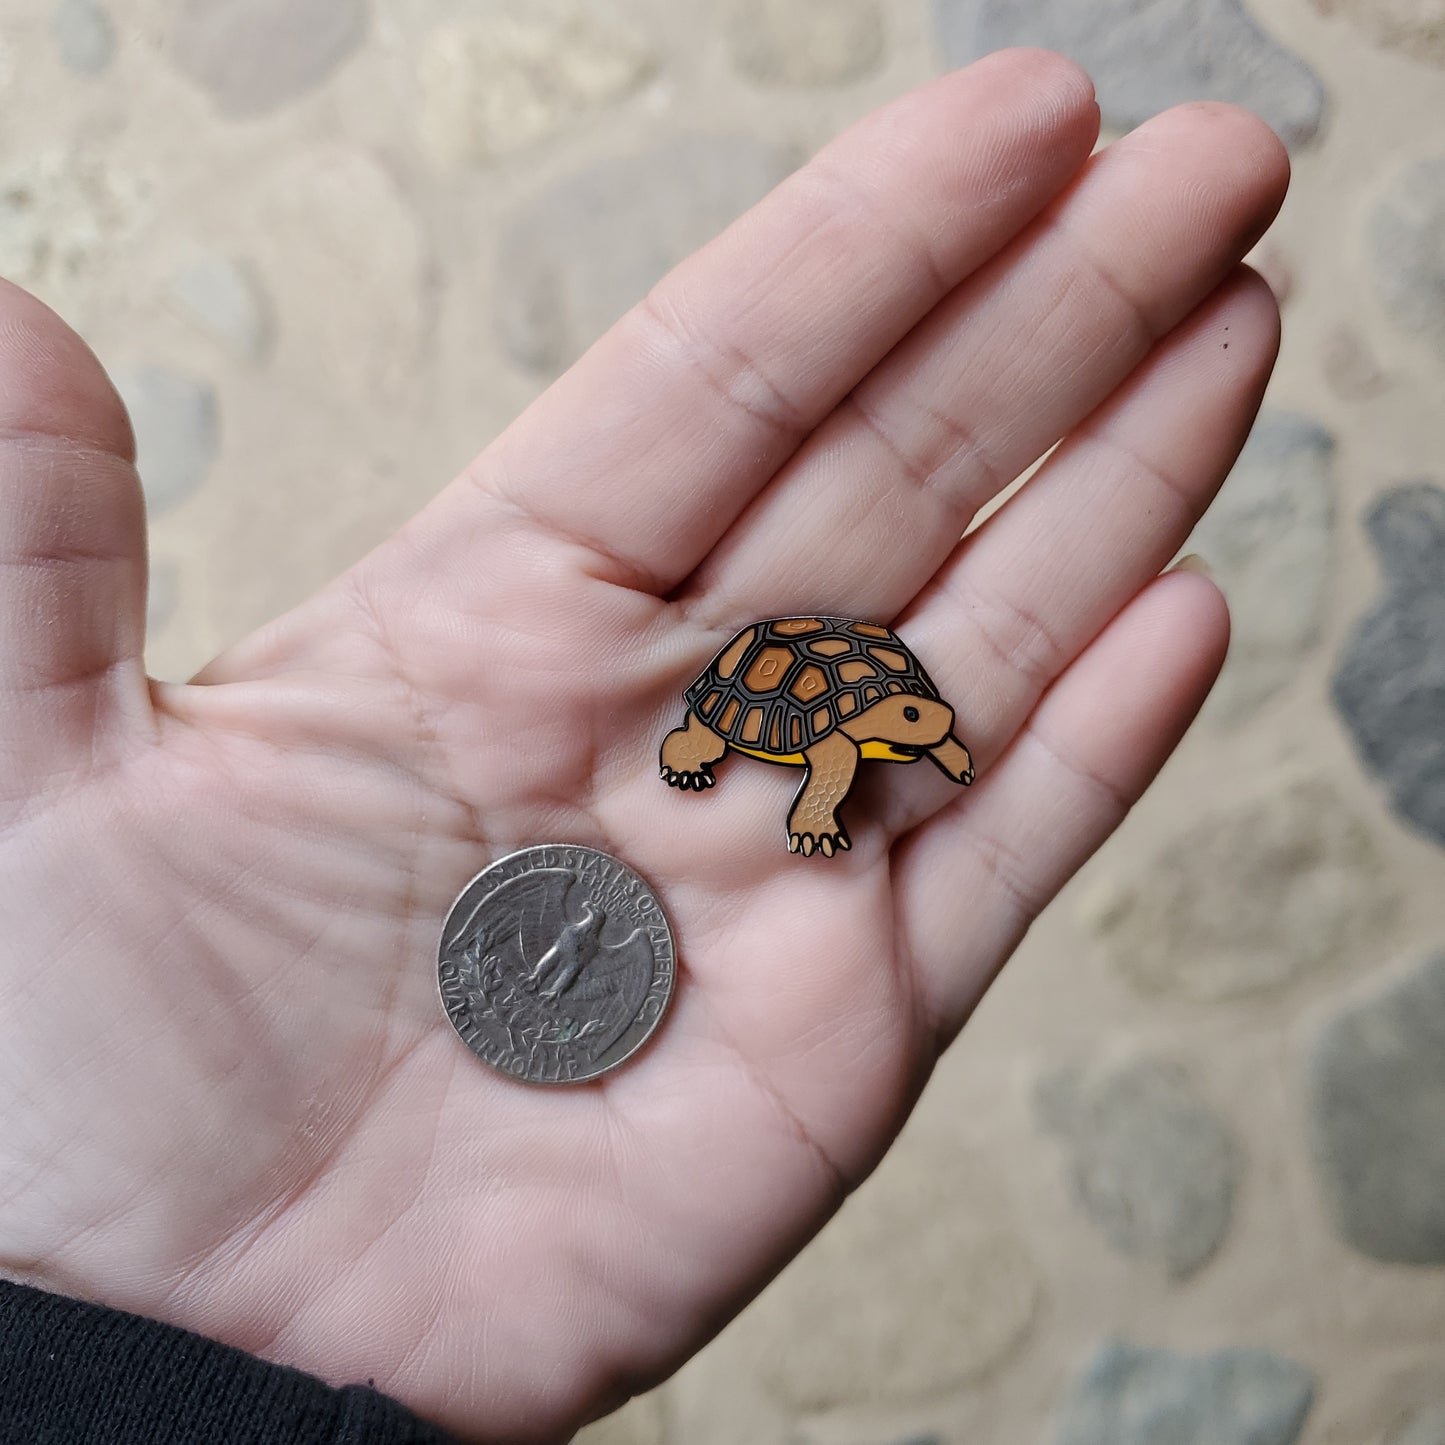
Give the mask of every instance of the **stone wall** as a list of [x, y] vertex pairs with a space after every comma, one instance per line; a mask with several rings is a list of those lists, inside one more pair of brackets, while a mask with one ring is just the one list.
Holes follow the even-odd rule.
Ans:
[[1234, 605], [1236, 640], [1220, 690], [1157, 789], [1040, 925], [943, 1067], [896, 1151], [815, 1246], [677, 1380], [586, 1433], [589, 1445], [1051, 1442], [1055, 1445], [1441, 1445], [1445, 1440], [1445, 199], [1445, 11], [1432, 0], [913, 0], [137, 0], [6, 0], [0, 41], [0, 268], [60, 307], [111, 365], [133, 410], [153, 519], [152, 667], [174, 677], [332, 575], [415, 508], [656, 277], [850, 119], [946, 65], [1015, 41], [1057, 45], [1091, 68], [1115, 132], [1176, 100], [1208, 94], [1255, 107], [1293, 148], [1296, 187], [1256, 260], [1284, 303], [1285, 349], [1264, 417], [1198, 541]]

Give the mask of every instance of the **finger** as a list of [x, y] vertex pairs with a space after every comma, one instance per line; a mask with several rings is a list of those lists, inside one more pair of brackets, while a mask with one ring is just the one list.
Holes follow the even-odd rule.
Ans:
[[1215, 680], [1228, 643], [1228, 615], [1223, 599], [1209, 580], [1184, 571], [1159, 579], [1129, 606], [1056, 683], [1003, 758], [974, 788], [894, 847], [894, 865], [904, 957], [912, 963], [916, 991], [941, 1047], [951, 1040], [1039, 912], [1117, 826], [1176, 746]]
[[132, 462], [133, 444], [124, 408], [92, 352], [49, 308], [16, 287], [0, 281], [0, 639], [0, 788], [7, 799], [32, 789], [37, 778], [80, 760], [90, 762], [98, 740], [117, 726], [150, 715], [143, 660], [146, 569], [143, 501]]
[[[961, 546], [898, 625], [956, 709], [956, 729], [983, 772], [1003, 752], [1047, 688], [1179, 550], [1226, 477], [1253, 422], [1278, 349], [1279, 319], [1274, 297], [1258, 275], [1244, 268], [1161, 343], [1125, 386], [1056, 452], [1019, 492]], [[887, 829], [905, 832], [950, 798], [948, 785], [925, 774], [889, 791], [879, 806]]]
[[1008, 241], [1084, 165], [1097, 131], [1097, 111], [1088, 79], [1072, 63], [1043, 51], [1011, 51], [995, 55], [906, 96], [852, 128], [709, 246], [669, 275], [530, 410], [428, 514], [428, 528], [465, 555], [482, 527], [492, 531], [510, 517], [575, 542], [599, 557], [609, 579], [663, 593], [688, 573], [805, 435], [903, 334], [963, 277]]
[[1276, 213], [1287, 182], [1288, 160], [1275, 135], [1248, 112], [1206, 104], [1170, 111], [1098, 155], [1075, 187], [1002, 254], [949, 298], [867, 379], [760, 496], [683, 591], [686, 598], [705, 598], [703, 613], [727, 618], [825, 612], [887, 620], [909, 601], [940, 564], [977, 510], [1089, 413], [1232, 268]]

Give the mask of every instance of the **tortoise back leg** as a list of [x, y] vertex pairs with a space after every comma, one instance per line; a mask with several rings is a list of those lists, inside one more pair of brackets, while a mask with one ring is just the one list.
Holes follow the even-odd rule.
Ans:
[[685, 726], [670, 732], [664, 739], [660, 753], [661, 776], [671, 786], [701, 790], [714, 784], [713, 765], [726, 753], [728, 744], [690, 711]]
[[793, 805], [788, 822], [790, 851], [811, 855], [815, 848], [825, 856], [852, 847], [847, 832], [836, 813], [852, 787], [859, 758], [857, 744], [838, 730], [804, 751], [809, 770]]

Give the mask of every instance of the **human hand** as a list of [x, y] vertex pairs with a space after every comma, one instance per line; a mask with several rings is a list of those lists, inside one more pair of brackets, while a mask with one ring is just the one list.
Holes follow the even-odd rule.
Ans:
[[[1182, 734], [1221, 664], [1228, 624], [1219, 593], [1197, 574], [1159, 575], [1233, 463], [1274, 360], [1278, 315], [1264, 284], [1237, 264], [1281, 202], [1287, 160], [1261, 122], [1217, 104], [1171, 111], [1089, 161], [1098, 118], [1086, 78], [1057, 56], [1009, 51], [926, 87], [863, 122], [662, 284], [409, 526], [312, 600], [219, 658], [189, 687], [148, 683], [143, 673], [144, 520], [124, 413], [94, 359], [49, 311], [13, 288], [0, 297], [0, 658], [1, 1176], [0, 1267], [7, 1276], [176, 1322], [336, 1381], [365, 1378], [464, 1436], [553, 1439], [677, 1367], [794, 1253], [883, 1154], [931, 1069], [1040, 909], [1117, 824]], [[562, 839], [604, 847], [648, 877], [673, 918], [682, 966], [674, 1007], [644, 1056], [588, 1088], [537, 1091], [493, 1074], [462, 1048], [436, 1003], [435, 939], [456, 889], [485, 862], [517, 847]], [[702, 797], [663, 786], [656, 754], [688, 684], [732, 633], [755, 617], [835, 613], [895, 624], [953, 705], [980, 776], [966, 793], [929, 768], [868, 769], [848, 812], [853, 849], [832, 858], [788, 855], [781, 823], [796, 776], [736, 759]], [[959, 545], [972, 516], [1062, 436], [1064, 443], [998, 515]]]

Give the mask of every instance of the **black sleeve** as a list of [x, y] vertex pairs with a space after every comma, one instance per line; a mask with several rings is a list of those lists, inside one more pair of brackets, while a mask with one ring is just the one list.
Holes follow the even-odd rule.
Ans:
[[399, 1403], [360, 1383], [336, 1389], [301, 1371], [269, 1363], [184, 1329], [0, 1280], [0, 1445], [454, 1445], [449, 1436], [414, 1416]]

